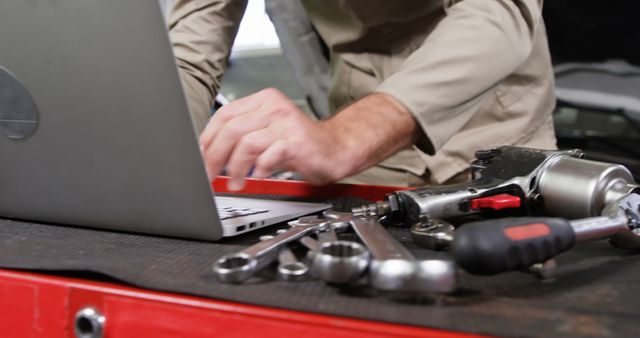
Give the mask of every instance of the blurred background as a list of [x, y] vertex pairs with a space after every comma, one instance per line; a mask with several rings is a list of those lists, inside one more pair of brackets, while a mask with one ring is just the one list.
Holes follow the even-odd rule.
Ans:
[[576, 1], [566, 0], [545, 1], [543, 13], [547, 27], [551, 52], [555, 67], [558, 102], [554, 117], [559, 148], [582, 148], [592, 158], [624, 164], [632, 170], [636, 179], [640, 179], [640, 151], [637, 146], [640, 139], [640, 49], [636, 47], [640, 41], [637, 14], [640, 9], [640, 3], [634, 1], [616, 0], [603, 1], [587, 0]]

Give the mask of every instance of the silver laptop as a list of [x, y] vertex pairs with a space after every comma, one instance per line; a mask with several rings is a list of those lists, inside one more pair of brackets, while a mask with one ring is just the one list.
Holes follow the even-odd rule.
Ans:
[[[215, 202], [206, 175], [158, 1], [104, 0], [11, 0], [0, 2], [0, 216], [4, 217], [207, 240], [215, 240], [325, 209], [329, 205], [243, 199], [239, 205], [227, 197]], [[220, 214], [214, 204], [224, 204]], [[250, 214], [234, 218], [239, 213]]]

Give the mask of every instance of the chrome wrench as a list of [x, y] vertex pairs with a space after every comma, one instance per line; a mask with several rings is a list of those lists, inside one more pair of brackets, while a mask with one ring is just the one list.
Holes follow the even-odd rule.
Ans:
[[[307, 225], [319, 223], [330, 223], [330, 226], [327, 226], [326, 229], [319, 232], [317, 234], [318, 241], [323, 242], [328, 242], [337, 240], [336, 232], [343, 232], [350, 227], [349, 220], [348, 218], [335, 216], [328, 213], [337, 213], [330, 210], [324, 212], [325, 218], [320, 218], [316, 216], [312, 216], [302, 217], [297, 220], [292, 221], [288, 223], [291, 227]], [[331, 215], [333, 217], [326, 217], [326, 215]]]
[[283, 233], [279, 234], [272, 238], [262, 241], [239, 252], [225, 255], [219, 258], [213, 265], [213, 270], [216, 276], [220, 281], [228, 283], [240, 283], [255, 275], [255, 273], [273, 262], [282, 246], [290, 242], [301, 238], [312, 232], [317, 232], [325, 230], [331, 224], [327, 222], [317, 222], [293, 227]]
[[372, 286], [377, 289], [382, 290], [409, 291], [450, 292], [455, 288], [456, 276], [456, 267], [452, 261], [438, 260], [423, 260], [419, 261], [380, 224], [377, 218], [369, 217], [353, 217], [350, 224], [371, 253], [372, 257], [369, 269], [369, 279]]
[[[453, 262], [441, 260], [425, 260], [419, 261], [386, 230], [375, 217], [360, 216], [354, 217], [353, 213], [336, 212], [331, 210], [323, 212], [325, 217], [343, 221], [348, 220], [355, 231], [370, 252], [372, 257], [369, 265], [369, 280], [373, 287], [382, 290], [413, 291], [442, 292], [449, 292], [455, 289], [457, 270]], [[346, 282], [352, 282], [359, 277], [353, 272], [357, 271], [358, 261], [362, 266], [364, 257], [356, 255], [357, 249], [353, 248], [352, 244], [338, 241], [333, 244], [326, 244], [323, 248], [325, 264], [318, 267], [314, 266], [314, 270], [321, 270], [324, 275]], [[344, 268], [349, 265], [351, 269]]]
[[338, 241], [336, 232], [345, 232], [350, 226], [348, 219], [339, 219], [333, 218], [325, 219], [314, 216], [308, 216], [306, 217], [302, 217], [288, 223], [292, 227], [303, 226], [320, 223], [328, 223], [328, 226], [323, 230], [316, 233], [316, 239], [306, 236], [298, 240], [311, 252], [312, 256], [319, 251], [323, 243]]
[[328, 210], [323, 215], [328, 219], [322, 219], [315, 217], [307, 217], [288, 223], [292, 226], [297, 226], [317, 222], [325, 222], [331, 225], [324, 231], [317, 233], [317, 241], [308, 236], [300, 239], [300, 242], [309, 249], [309, 257], [312, 262], [311, 269], [314, 276], [329, 283], [338, 284], [345, 284], [353, 282], [359, 279], [366, 270], [368, 266], [370, 256], [368, 250], [362, 245], [355, 242], [338, 240], [335, 232], [340, 232], [344, 231], [350, 227], [350, 213], [346, 214]]
[[[292, 251], [286, 244], [280, 248], [278, 255], [278, 267], [277, 269], [279, 278], [285, 281], [296, 282], [301, 281], [306, 279], [308, 275], [309, 269], [308, 265], [298, 259]], [[265, 235], [260, 237], [261, 242], [275, 237], [271, 235]], [[277, 232], [281, 234], [285, 232]], [[306, 236], [302, 239], [310, 237]]]

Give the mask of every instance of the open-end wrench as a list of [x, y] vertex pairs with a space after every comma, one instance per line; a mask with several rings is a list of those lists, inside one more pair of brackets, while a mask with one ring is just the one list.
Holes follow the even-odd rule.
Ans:
[[383, 227], [375, 217], [355, 217], [351, 219], [351, 224], [357, 234], [371, 252], [372, 260], [369, 269], [369, 279], [372, 286], [377, 289], [384, 290], [411, 291], [442, 292], [449, 292], [455, 290], [456, 280], [456, 267], [452, 261], [438, 260], [425, 260], [419, 261]]
[[298, 226], [293, 226], [286, 232], [279, 234], [272, 238], [264, 240], [239, 252], [225, 255], [219, 258], [213, 265], [213, 269], [218, 279], [223, 282], [234, 283], [239, 283], [253, 276], [258, 271], [273, 262], [282, 246], [290, 242], [303, 237], [312, 232], [324, 231], [331, 224], [327, 222], [316, 222]]

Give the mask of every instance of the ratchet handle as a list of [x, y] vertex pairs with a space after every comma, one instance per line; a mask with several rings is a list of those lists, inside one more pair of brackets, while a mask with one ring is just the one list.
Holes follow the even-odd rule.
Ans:
[[489, 275], [528, 267], [536, 263], [542, 262], [570, 249], [576, 241], [575, 233], [569, 221], [561, 218], [523, 217], [489, 220], [469, 223], [456, 230], [451, 250], [456, 261], [463, 269], [472, 274]]

